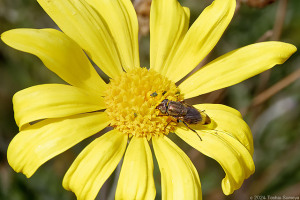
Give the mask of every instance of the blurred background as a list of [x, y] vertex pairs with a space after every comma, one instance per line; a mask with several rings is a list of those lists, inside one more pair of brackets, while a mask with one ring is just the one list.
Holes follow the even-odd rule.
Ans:
[[[176, 136], [170, 136], [189, 156], [199, 172], [203, 193], [203, 199], [213, 200], [234, 199], [248, 199], [257, 196], [267, 200], [268, 196], [289, 197], [299, 198], [300, 194], [300, 74], [300, 58], [298, 50], [287, 62], [283, 64], [234, 86], [216, 91], [196, 98], [190, 99], [188, 103], [221, 103], [237, 109], [241, 112], [253, 133], [255, 151], [254, 156], [256, 171], [250, 178], [245, 181], [242, 187], [231, 195], [225, 196], [221, 189], [221, 181], [225, 174], [217, 162], [204, 156], [187, 145]], [[18, 132], [13, 116], [12, 97], [15, 92], [33, 85], [48, 83], [64, 83], [59, 78], [45, 67], [39, 59], [31, 55], [12, 49], [0, 41], [0, 200], [35, 200], [76, 199], [74, 194], [62, 188], [62, 180], [65, 173], [78, 153], [95, 137], [85, 140], [71, 149], [49, 161], [37, 170], [37, 171], [29, 180], [22, 174], [18, 174], [11, 169], [7, 162], [6, 155], [8, 144]], [[218, 44], [197, 68], [225, 53], [240, 47], [257, 42], [273, 40], [278, 40], [294, 44], [299, 50], [300, 42], [300, 0], [239, 0], [234, 18]], [[0, 0], [0, 33], [13, 28], [58, 28], [41, 8], [35, 0]], [[140, 24], [140, 57], [142, 66], [149, 66], [149, 7], [152, 0], [133, 0], [137, 12]], [[180, 2], [191, 9], [191, 23], [196, 19], [204, 8], [212, 2], [211, 0], [186, 0]], [[97, 199], [113, 199], [117, 178], [116, 171], [102, 188]], [[156, 160], [154, 173], [157, 189], [157, 199], [161, 199], [160, 176]]]

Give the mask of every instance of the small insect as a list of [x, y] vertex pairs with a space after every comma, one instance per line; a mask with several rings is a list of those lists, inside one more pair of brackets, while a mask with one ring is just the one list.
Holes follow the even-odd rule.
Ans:
[[198, 135], [196, 131], [188, 126], [188, 124], [199, 124], [203, 125], [210, 124], [211, 120], [209, 116], [202, 111], [200, 111], [194, 107], [185, 103], [182, 101], [171, 101], [167, 99], [165, 99], [155, 108], [157, 109], [164, 115], [170, 116], [174, 118], [178, 123], [181, 122], [188, 128], [197, 134], [197, 135], [200, 139], [202, 141], [201, 137]]
[[157, 92], [153, 92], [153, 93], [149, 95], [152, 97], [156, 97], [158, 95]]

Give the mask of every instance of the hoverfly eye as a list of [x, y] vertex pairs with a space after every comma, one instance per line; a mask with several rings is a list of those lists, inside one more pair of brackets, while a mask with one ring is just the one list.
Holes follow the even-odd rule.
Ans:
[[163, 106], [163, 107], [160, 108], [160, 110], [164, 115], [167, 111], [167, 108]]
[[166, 114], [168, 109], [168, 101], [170, 100], [167, 99], [165, 99], [155, 108], [161, 111], [160, 112], [163, 114]]
[[161, 103], [162, 104], [166, 106], [167, 106], [167, 105], [169, 101], [168, 99], [164, 99]]
[[160, 104], [155, 108], [157, 109], [163, 114], [167, 113], [166, 112], [166, 108], [165, 105], [161, 103], [162, 104]]

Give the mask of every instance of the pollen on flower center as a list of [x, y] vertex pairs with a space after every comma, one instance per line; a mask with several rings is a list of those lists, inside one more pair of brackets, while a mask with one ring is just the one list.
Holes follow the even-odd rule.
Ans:
[[153, 136], [157, 136], [174, 131], [176, 123], [173, 122], [171, 116], [164, 116], [155, 108], [162, 100], [167, 99], [175, 101], [182, 100], [183, 98], [175, 84], [163, 76], [153, 70], [148, 70], [145, 68], [137, 68], [123, 74], [117, 78], [111, 80], [108, 86], [105, 98], [106, 105], [107, 107], [106, 112], [111, 119], [111, 126], [120, 131], [131, 136], [145, 137], [149, 140]]

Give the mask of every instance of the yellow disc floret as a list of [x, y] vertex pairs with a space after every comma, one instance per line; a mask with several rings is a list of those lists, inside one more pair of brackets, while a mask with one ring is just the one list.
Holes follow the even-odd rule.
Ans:
[[149, 140], [153, 136], [165, 135], [170, 132], [174, 131], [176, 123], [173, 122], [170, 116], [164, 116], [155, 108], [162, 100], [167, 99], [175, 101], [183, 100], [183, 98], [179, 90], [173, 82], [153, 70], [148, 70], [145, 68], [138, 68], [124, 73], [120, 76], [111, 80], [108, 86], [105, 98], [106, 105], [107, 107], [106, 112], [111, 119], [111, 126], [123, 133], [130, 136], [145, 137]]

